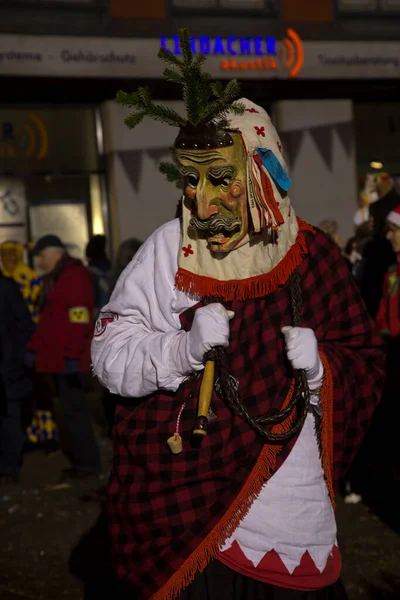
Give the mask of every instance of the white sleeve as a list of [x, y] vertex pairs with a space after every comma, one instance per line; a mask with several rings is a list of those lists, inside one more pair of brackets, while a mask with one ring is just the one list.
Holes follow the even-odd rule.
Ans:
[[92, 361], [94, 373], [105, 386], [113, 393], [128, 397], [143, 397], [159, 389], [175, 391], [191, 371], [187, 358], [188, 335], [180, 327], [179, 314], [196, 303], [174, 288], [180, 233], [179, 222], [175, 220], [162, 227], [148, 239], [122, 274], [108, 304], [102, 309], [92, 346]]

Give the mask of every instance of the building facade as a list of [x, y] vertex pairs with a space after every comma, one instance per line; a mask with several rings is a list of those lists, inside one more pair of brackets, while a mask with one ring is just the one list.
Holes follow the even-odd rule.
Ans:
[[[397, 155], [400, 124], [400, 0], [148, 0], [144, 3], [127, 0], [17, 0], [11, 10], [7, 2], [0, 0], [0, 74], [3, 92], [0, 107], [0, 235], [3, 240], [16, 235], [28, 239], [71, 222], [83, 224], [79, 236], [68, 229], [68, 242], [81, 250], [90, 234], [106, 232], [114, 249], [126, 237], [146, 238], [154, 229], [174, 215], [178, 191], [158, 173], [158, 163], [167, 157], [175, 133], [171, 129], [147, 121], [132, 133], [122, 125], [126, 111], [114, 102], [116, 92], [148, 84], [154, 97], [179, 107], [176, 89], [162, 80], [162, 65], [156, 56], [160, 46], [177, 53], [176, 30], [183, 26], [191, 29], [193, 50], [208, 55], [207, 67], [215, 78], [241, 80], [243, 94], [268, 109], [282, 137], [293, 180], [291, 196], [298, 213], [314, 224], [325, 218], [336, 218], [344, 238], [352, 234], [352, 217], [357, 208], [359, 179], [371, 169], [370, 162], [380, 163], [395, 176], [400, 172]], [[10, 195], [21, 202], [19, 217], [9, 215]]]

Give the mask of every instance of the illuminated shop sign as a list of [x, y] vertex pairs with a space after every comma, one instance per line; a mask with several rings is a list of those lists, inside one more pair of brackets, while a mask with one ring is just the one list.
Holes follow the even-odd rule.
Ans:
[[[207, 56], [211, 55], [218, 56], [224, 55], [237, 56], [264, 56], [277, 54], [277, 40], [273, 37], [266, 37], [240, 38], [231, 36], [224, 40], [221, 37], [211, 38], [207, 36], [191, 37], [191, 46], [193, 53], [200, 53]], [[161, 46], [176, 55], [180, 55], [179, 40], [177, 34], [168, 40], [165, 36], [161, 36]]]
[[[274, 37], [269, 36], [265, 37], [242, 37], [230, 36], [226, 39], [219, 37], [211, 38], [207, 36], [191, 37], [192, 52], [196, 54], [200, 53], [209, 56], [221, 58], [220, 69], [224, 71], [230, 70], [239, 71], [263, 71], [267, 70], [278, 71], [286, 70], [290, 77], [294, 78], [298, 75], [302, 67], [304, 59], [304, 53], [302, 41], [294, 30], [288, 28], [286, 36], [283, 40], [278, 40]], [[161, 36], [160, 43], [162, 48], [176, 55], [180, 55], [179, 39], [176, 35], [172, 37]]]
[[48, 152], [48, 132], [41, 118], [35, 112], [29, 112], [25, 115], [21, 110], [21, 116], [17, 123], [7, 120], [0, 122], [0, 158], [14, 158], [29, 157], [38, 162], [45, 158]]

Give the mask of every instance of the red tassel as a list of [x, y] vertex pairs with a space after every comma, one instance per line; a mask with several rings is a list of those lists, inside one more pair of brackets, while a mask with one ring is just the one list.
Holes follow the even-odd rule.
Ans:
[[335, 507], [335, 496], [333, 486], [333, 379], [329, 363], [324, 353], [320, 351], [320, 356], [324, 369], [324, 379], [321, 394], [321, 401], [323, 410], [321, 439], [322, 447], [322, 463], [330, 499], [334, 509]]

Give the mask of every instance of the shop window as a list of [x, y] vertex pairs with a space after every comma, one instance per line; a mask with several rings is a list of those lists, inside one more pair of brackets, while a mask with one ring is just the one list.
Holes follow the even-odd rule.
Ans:
[[[79, 8], [79, 7], [91, 9], [97, 9], [104, 6], [106, 0], [13, 0], [13, 4], [24, 7], [31, 7], [33, 6], [41, 9], [50, 8], [66, 8], [70, 7], [75, 8]], [[0, 5], [5, 4], [9, 5], [11, 1], [7, 0], [0, 0]]]
[[376, 15], [377, 14], [400, 13], [400, 0], [338, 0], [338, 7], [339, 13], [343, 15], [360, 14], [360, 13]]
[[264, 0], [220, 0], [221, 6], [224, 8], [240, 9], [253, 8], [264, 9]]
[[400, 175], [400, 159], [398, 151], [400, 143], [400, 105], [395, 102], [355, 102], [354, 107], [354, 125], [358, 174], [362, 176], [369, 172], [373, 173], [374, 169], [393, 174]]
[[380, 0], [381, 9], [386, 12], [400, 12], [400, 0]]
[[205, 10], [219, 12], [228, 10], [233, 12], [237, 11], [243, 14], [243, 12], [253, 12], [255, 11], [272, 16], [276, 16], [279, 8], [279, 0], [170, 0], [173, 9], [179, 9], [183, 11], [200, 12]]
[[74, 256], [83, 258], [85, 245], [91, 233], [103, 233], [108, 226], [106, 219], [106, 196], [101, 125], [96, 110], [89, 106], [71, 107], [42, 107], [38, 106], [22, 107], [2, 106], [0, 113], [0, 242], [11, 238], [25, 243], [30, 239], [34, 241], [43, 235], [50, 233], [60, 235]]
[[174, 7], [187, 9], [204, 8], [217, 8], [217, 0], [172, 0], [172, 4]]
[[339, 11], [344, 12], [373, 12], [377, 10], [378, 6], [378, 0], [339, 0]]

